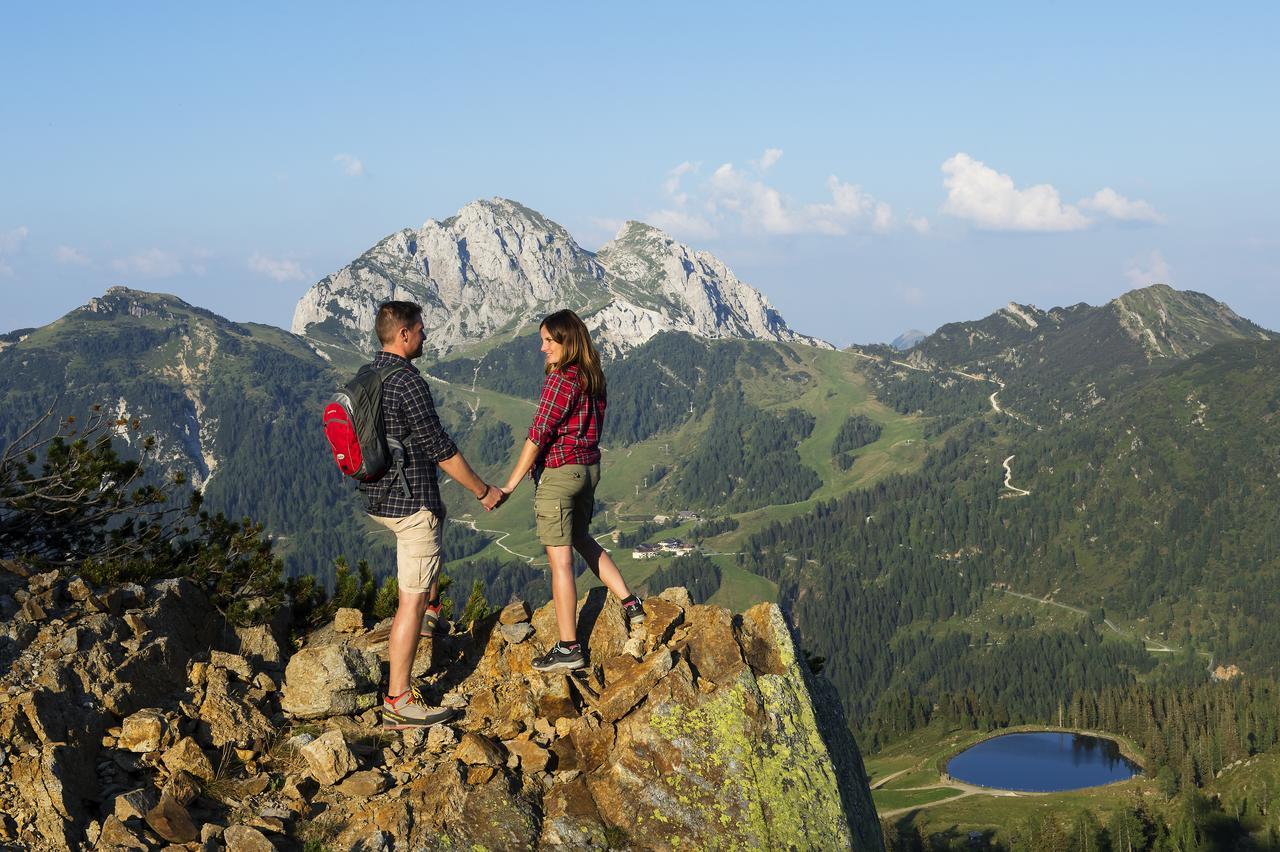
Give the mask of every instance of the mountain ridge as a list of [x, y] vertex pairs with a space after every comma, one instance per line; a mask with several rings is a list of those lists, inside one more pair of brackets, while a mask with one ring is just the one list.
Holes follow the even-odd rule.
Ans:
[[666, 330], [681, 330], [711, 338], [731, 337], [830, 345], [792, 331], [764, 296], [735, 276], [721, 261], [706, 252], [696, 252], [650, 226], [629, 221], [615, 238], [594, 254], [582, 248], [562, 226], [518, 202], [497, 198], [472, 202], [445, 220], [428, 219], [419, 230], [403, 229], [385, 237], [351, 263], [313, 285], [299, 300], [291, 327], [294, 333], [367, 353], [371, 351], [374, 314], [380, 302], [398, 297], [422, 304], [427, 328], [427, 347], [437, 358], [479, 340], [519, 330], [552, 310], [568, 306], [582, 313], [596, 334], [598, 345], [609, 354], [619, 354]]

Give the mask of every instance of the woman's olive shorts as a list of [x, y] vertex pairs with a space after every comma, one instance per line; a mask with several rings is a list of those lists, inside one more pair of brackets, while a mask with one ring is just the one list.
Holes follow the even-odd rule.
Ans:
[[543, 469], [538, 479], [534, 497], [537, 534], [541, 543], [546, 546], [572, 545], [574, 540], [587, 537], [594, 504], [594, 493], [600, 477], [600, 464], [590, 465], [568, 465]]

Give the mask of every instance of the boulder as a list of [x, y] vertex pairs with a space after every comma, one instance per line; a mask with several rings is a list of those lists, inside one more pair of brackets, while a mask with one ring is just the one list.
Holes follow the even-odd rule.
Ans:
[[138, 850], [144, 852], [150, 848], [143, 840], [114, 815], [110, 815], [104, 821], [94, 848], [100, 850]]
[[345, 607], [337, 609], [333, 624], [336, 633], [358, 633], [364, 631], [364, 614], [358, 609]]
[[221, 669], [236, 675], [243, 682], [250, 682], [253, 677], [253, 668], [247, 659], [243, 656], [222, 651], [215, 650], [210, 653], [209, 665], [213, 668]]
[[473, 733], [464, 733], [454, 753], [454, 758], [469, 766], [485, 765], [497, 767], [502, 766], [505, 761], [501, 747], [486, 737]]
[[506, 606], [500, 611], [498, 620], [499, 624], [509, 626], [528, 622], [530, 618], [530, 610], [528, 604], [523, 601], [516, 601]]
[[199, 834], [187, 810], [167, 794], [162, 794], [157, 805], [147, 812], [145, 819], [148, 826], [162, 838], [170, 843], [181, 844], [192, 842], [198, 838]]
[[225, 829], [221, 836], [227, 852], [274, 852], [276, 847], [270, 842], [262, 832], [255, 828], [236, 824]]
[[212, 781], [214, 777], [214, 769], [211, 761], [192, 737], [188, 736], [182, 738], [163, 754], [162, 761], [171, 774], [183, 770], [205, 781]]
[[506, 642], [513, 645], [517, 645], [525, 641], [534, 634], [534, 628], [527, 622], [512, 624], [503, 624], [498, 626], [498, 632]]
[[348, 746], [341, 731], [330, 730], [302, 748], [300, 752], [307, 764], [312, 776], [322, 785], [331, 786], [358, 769], [358, 763]]
[[527, 774], [546, 770], [552, 759], [551, 754], [544, 748], [526, 737], [521, 737], [503, 743], [508, 752], [518, 757], [520, 770]]
[[353, 773], [338, 785], [337, 790], [345, 795], [366, 798], [375, 796], [387, 790], [391, 785], [390, 780], [386, 774], [377, 770], [368, 770]]
[[[274, 734], [274, 726], [247, 696], [245, 684], [231, 684], [228, 675], [231, 670], [211, 665], [206, 675], [205, 697], [199, 708], [201, 731], [214, 746], [247, 746], [253, 743], [262, 743]], [[243, 658], [227, 655], [232, 658], [243, 662]]]
[[286, 712], [298, 718], [318, 718], [340, 715], [351, 715], [376, 705], [381, 663], [376, 655], [344, 644], [325, 644], [300, 650], [291, 658], [286, 669], [281, 706]]
[[136, 753], [144, 753], [159, 750], [166, 728], [165, 718], [158, 709], [143, 709], [125, 718], [121, 724], [121, 733], [117, 739], [117, 747]]
[[596, 708], [606, 721], [615, 721], [630, 712], [672, 668], [673, 659], [671, 650], [664, 647], [656, 650], [608, 686], [600, 693]]

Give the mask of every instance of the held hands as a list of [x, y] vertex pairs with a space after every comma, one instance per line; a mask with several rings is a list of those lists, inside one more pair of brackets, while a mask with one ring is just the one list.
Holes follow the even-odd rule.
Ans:
[[484, 495], [479, 499], [486, 511], [492, 511], [502, 504], [508, 498], [508, 492], [496, 486], [486, 485], [486, 489]]

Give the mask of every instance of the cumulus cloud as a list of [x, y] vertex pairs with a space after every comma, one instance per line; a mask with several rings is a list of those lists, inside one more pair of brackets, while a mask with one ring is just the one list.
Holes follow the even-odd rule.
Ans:
[[1132, 258], [1125, 262], [1124, 275], [1133, 287], [1145, 287], [1155, 283], [1170, 283], [1170, 267], [1160, 251], [1153, 250], [1147, 254]]
[[758, 170], [762, 172], [768, 170], [780, 160], [783, 154], [782, 149], [776, 148], [767, 148], [758, 161], [754, 161], [754, 164]]
[[1046, 183], [1019, 190], [1010, 175], [1002, 174], [964, 153], [958, 153], [942, 164], [948, 197], [943, 209], [946, 213], [972, 221], [982, 227], [993, 230], [1045, 231], [1066, 231], [1084, 229], [1091, 221], [1075, 207], [1062, 202], [1056, 189]]
[[682, 238], [706, 239], [727, 231], [741, 230], [749, 233], [842, 235], [856, 229], [884, 232], [893, 228], [896, 221], [891, 205], [876, 198], [856, 184], [844, 181], [832, 174], [824, 183], [828, 199], [808, 203], [797, 201], [764, 180], [764, 173], [778, 163], [784, 153], [780, 148], [769, 148], [743, 170], [730, 163], [721, 164], [705, 179], [699, 180], [701, 164], [690, 161], [682, 162], [667, 173], [662, 185], [669, 204], [648, 214], [645, 221]]
[[1129, 200], [1107, 187], [1073, 205], [1062, 200], [1057, 189], [1048, 183], [1018, 189], [1012, 178], [961, 152], [946, 160], [941, 166], [948, 195], [942, 211], [990, 230], [1037, 231], [1046, 232], [1083, 230], [1098, 221], [1083, 213], [1082, 208], [1100, 216], [1121, 220], [1161, 223], [1165, 220], [1147, 201]]
[[920, 234], [928, 234], [931, 230], [931, 222], [925, 217], [908, 217], [906, 221], [909, 227]]
[[56, 262], [63, 265], [82, 266], [87, 266], [90, 262], [89, 258], [78, 248], [64, 245], [59, 245], [54, 251], [54, 258]]
[[295, 260], [289, 259], [274, 259], [255, 252], [248, 260], [248, 265], [251, 270], [270, 278], [278, 282], [301, 281], [306, 280], [312, 276]]
[[113, 269], [120, 273], [147, 278], [165, 278], [175, 276], [185, 272], [185, 266], [181, 258], [175, 253], [157, 248], [150, 248], [124, 258], [117, 259], [112, 262]]
[[345, 174], [351, 177], [362, 177], [365, 173], [365, 167], [361, 160], [347, 153], [340, 153], [334, 156], [334, 161], [340, 164]]
[[13, 269], [7, 264], [6, 259], [18, 253], [28, 237], [30, 232], [26, 226], [21, 226], [7, 231], [0, 231], [0, 275], [9, 276], [13, 274]]
[[1105, 187], [1090, 197], [1080, 201], [1079, 206], [1118, 220], [1147, 222], [1160, 224], [1166, 222], [1165, 217], [1158, 213], [1150, 203], [1140, 200], [1132, 201], [1119, 194], [1109, 187]]

